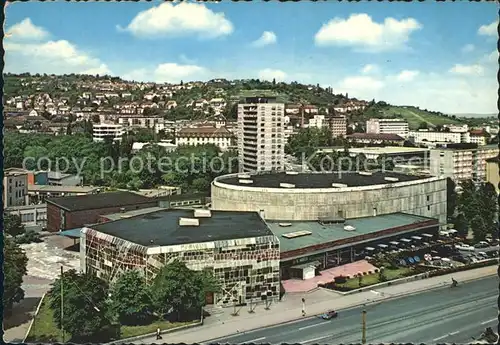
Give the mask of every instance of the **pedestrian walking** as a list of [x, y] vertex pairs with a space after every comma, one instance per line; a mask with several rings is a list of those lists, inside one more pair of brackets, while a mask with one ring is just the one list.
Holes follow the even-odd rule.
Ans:
[[156, 339], [158, 340], [162, 339], [161, 335], [161, 331], [159, 327], [158, 327], [156, 331]]

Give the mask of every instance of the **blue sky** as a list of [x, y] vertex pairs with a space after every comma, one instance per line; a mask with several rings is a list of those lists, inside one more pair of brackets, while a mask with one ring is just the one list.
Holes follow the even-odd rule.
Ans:
[[359, 98], [385, 100], [395, 104], [418, 106], [450, 113], [496, 113], [497, 88], [496, 73], [498, 69], [497, 36], [498, 8], [494, 3], [382, 3], [308, 2], [292, 3], [264, 2], [242, 3], [224, 2], [204, 5], [192, 2], [174, 4], [159, 2], [144, 3], [44, 3], [38, 2], [10, 3], [6, 11], [5, 72], [110, 74], [133, 80], [172, 82], [209, 79], [215, 77], [272, 79], [310, 83], [333, 87], [335, 91]]

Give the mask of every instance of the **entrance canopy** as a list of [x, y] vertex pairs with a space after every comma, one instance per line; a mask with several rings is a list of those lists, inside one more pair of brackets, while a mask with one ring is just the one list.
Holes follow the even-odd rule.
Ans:
[[416, 236], [412, 236], [412, 239], [418, 240], [422, 240], [422, 237]]
[[83, 228], [74, 228], [76, 229], [72, 229], [61, 231], [58, 234], [58, 235], [66, 237], [75, 239], [79, 239], [81, 236], [81, 229]]
[[399, 245], [399, 242], [395, 241], [393, 241], [389, 242], [389, 243], [396, 246]]
[[428, 238], [432, 238], [433, 236], [433, 235], [425, 233], [424, 233], [421, 235]]
[[376, 249], [371, 247], [369, 247], [364, 248], [368, 251], [373, 251]]
[[405, 238], [401, 238], [403, 239], [400, 239], [400, 241], [408, 243], [412, 241], [410, 240]]
[[378, 246], [382, 248], [387, 248], [388, 246], [384, 244], [379, 244]]
[[322, 264], [318, 261], [313, 261], [311, 262], [305, 263], [292, 266], [291, 268], [294, 269], [306, 269], [310, 267], [317, 267], [321, 265]]

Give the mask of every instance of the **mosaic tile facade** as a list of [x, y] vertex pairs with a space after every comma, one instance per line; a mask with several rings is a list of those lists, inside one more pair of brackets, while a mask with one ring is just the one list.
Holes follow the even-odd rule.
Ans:
[[147, 248], [124, 240], [89, 229], [84, 229], [81, 244], [81, 268], [87, 272], [92, 273], [112, 283], [122, 272], [131, 269], [138, 269], [143, 272], [147, 283], [151, 284], [162, 266], [178, 259], [186, 263], [187, 267], [194, 270], [211, 269], [221, 284], [221, 292], [214, 295], [214, 304], [221, 306], [232, 306], [236, 303], [256, 303], [264, 301], [275, 301], [279, 300], [280, 284], [280, 272], [279, 265], [280, 259], [279, 240], [274, 236], [269, 236], [173, 246]]

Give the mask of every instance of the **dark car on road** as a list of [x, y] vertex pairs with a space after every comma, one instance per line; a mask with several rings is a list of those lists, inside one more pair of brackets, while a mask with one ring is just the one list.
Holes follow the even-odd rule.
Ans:
[[327, 312], [322, 315], [321, 314], [321, 318], [325, 320], [329, 320], [337, 317], [338, 315], [338, 313], [336, 311], [332, 310]]

